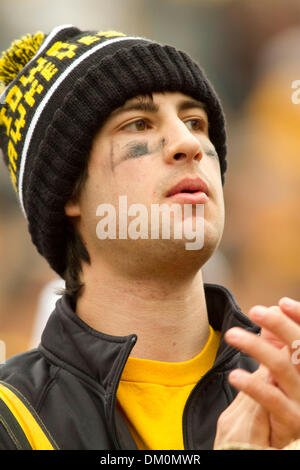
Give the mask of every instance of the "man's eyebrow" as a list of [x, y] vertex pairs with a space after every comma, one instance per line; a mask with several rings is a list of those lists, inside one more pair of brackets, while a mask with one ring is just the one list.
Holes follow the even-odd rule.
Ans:
[[[112, 116], [116, 116], [121, 113], [125, 112], [134, 111], [140, 111], [154, 113], [159, 113], [159, 106], [153, 100], [145, 98], [139, 99], [123, 105], [112, 112]], [[205, 104], [199, 101], [192, 99], [185, 99], [178, 104], [177, 108], [178, 112], [184, 111], [193, 108], [197, 108], [206, 111]]]
[[197, 108], [206, 111], [206, 107], [205, 104], [199, 101], [192, 99], [185, 99], [178, 104], [178, 111], [184, 111], [193, 108]]
[[159, 106], [149, 99], [150, 100], [142, 99], [144, 100], [133, 101], [135, 102], [130, 102], [112, 112], [112, 115], [115, 116], [121, 113], [131, 111], [141, 111], [146, 112], [157, 113], [159, 110]]

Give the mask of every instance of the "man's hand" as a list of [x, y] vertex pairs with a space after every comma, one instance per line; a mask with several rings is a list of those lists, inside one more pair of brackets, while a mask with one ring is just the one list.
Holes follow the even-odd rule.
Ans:
[[[216, 435], [214, 445], [215, 450], [224, 448], [226, 445], [247, 444], [260, 448], [266, 448], [270, 446], [270, 427], [268, 413], [263, 407], [250, 397], [240, 391], [229, 407], [224, 410], [218, 419]], [[262, 365], [252, 374], [266, 381], [269, 373]]]
[[249, 313], [250, 318], [262, 327], [262, 335], [258, 336], [239, 328], [232, 328], [226, 333], [225, 338], [228, 343], [257, 360], [270, 374], [264, 378], [259, 374], [237, 369], [230, 373], [229, 380], [232, 385], [252, 399], [264, 409], [269, 415], [269, 445], [276, 448], [282, 448], [291, 441], [300, 438], [300, 366], [295, 359], [295, 346], [300, 339], [300, 302], [294, 302], [289, 308], [287, 298], [279, 300], [279, 307], [272, 307], [268, 308], [260, 306], [253, 307]]
[[[299, 325], [300, 325], [300, 302], [295, 301], [286, 297], [283, 298], [278, 301], [278, 306], [274, 306], [268, 308], [272, 309], [277, 309], [287, 315]], [[267, 329], [263, 327], [261, 331], [261, 336], [263, 337], [280, 349], [285, 345], [281, 340]], [[261, 306], [255, 306], [249, 311], [251, 316], [251, 312], [260, 307]]]

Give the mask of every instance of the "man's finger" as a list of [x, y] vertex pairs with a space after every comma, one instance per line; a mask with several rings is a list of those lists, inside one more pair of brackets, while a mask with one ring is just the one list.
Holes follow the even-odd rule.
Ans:
[[252, 333], [246, 331], [241, 328], [234, 327], [227, 331], [225, 335], [225, 338], [228, 343], [240, 350], [246, 353], [268, 368], [271, 374], [280, 387], [288, 397], [300, 403], [300, 375], [288, 356], [287, 354], [270, 344], [262, 338]]
[[300, 340], [300, 326], [293, 320], [280, 311], [279, 307], [273, 307], [267, 308], [258, 306], [252, 308], [249, 313], [250, 318], [255, 322], [272, 333], [291, 349], [293, 348], [294, 342]]
[[270, 343], [277, 347], [279, 349], [280, 349], [285, 346], [285, 343], [279, 338], [271, 332], [265, 328], [263, 327], [261, 330], [260, 336]]
[[251, 397], [265, 409], [276, 417], [279, 421], [290, 415], [290, 416], [294, 416], [295, 412], [295, 407], [291, 400], [289, 400], [279, 388], [267, 382], [260, 377], [241, 369], [236, 369], [229, 374], [229, 382], [240, 391]]
[[299, 325], [300, 325], [300, 302], [294, 300], [287, 297], [284, 297], [279, 300], [278, 304], [282, 311], [287, 315], [294, 321]]

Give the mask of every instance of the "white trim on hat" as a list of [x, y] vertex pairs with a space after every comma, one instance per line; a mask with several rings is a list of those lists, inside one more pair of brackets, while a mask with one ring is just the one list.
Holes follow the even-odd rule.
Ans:
[[141, 37], [131, 36], [124, 36], [111, 39], [107, 39], [104, 43], [99, 43], [95, 46], [87, 51], [71, 63], [59, 77], [48, 91], [37, 108], [29, 126], [25, 139], [22, 153], [20, 163], [18, 183], [18, 190], [19, 198], [22, 210], [26, 218], [26, 214], [23, 202], [23, 180], [26, 161], [28, 149], [30, 145], [31, 139], [39, 119], [44, 109], [51, 97], [58, 87], [69, 74], [84, 60], [99, 49], [116, 42], [120, 42], [126, 40], [141, 40], [149, 42], [152, 41]]

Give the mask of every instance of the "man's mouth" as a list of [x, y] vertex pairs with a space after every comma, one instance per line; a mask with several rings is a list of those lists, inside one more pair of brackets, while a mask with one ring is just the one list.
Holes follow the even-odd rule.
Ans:
[[199, 177], [185, 177], [176, 184], [167, 192], [166, 197], [170, 198], [177, 202], [189, 203], [194, 204], [204, 204], [208, 202], [209, 198], [209, 192], [207, 183]]

